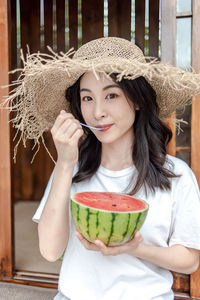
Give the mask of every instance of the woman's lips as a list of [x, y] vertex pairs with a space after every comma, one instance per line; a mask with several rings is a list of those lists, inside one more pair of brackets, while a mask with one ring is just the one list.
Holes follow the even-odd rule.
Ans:
[[103, 128], [100, 130], [98, 131], [103, 131], [104, 132], [110, 129], [110, 127], [114, 124], [106, 124], [104, 125], [99, 125], [95, 127], [98, 128]]

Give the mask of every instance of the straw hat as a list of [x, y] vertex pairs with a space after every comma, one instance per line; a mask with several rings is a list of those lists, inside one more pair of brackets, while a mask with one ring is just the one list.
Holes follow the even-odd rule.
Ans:
[[69, 111], [68, 104], [65, 98], [65, 90], [76, 82], [79, 77], [87, 71], [92, 71], [98, 78], [98, 71], [108, 75], [112, 73], [117, 73], [119, 82], [122, 78], [133, 79], [142, 76], [149, 82], [156, 92], [157, 96], [157, 100], [160, 110], [160, 118], [163, 120], [167, 119], [174, 110], [184, 107], [189, 99], [200, 92], [200, 75], [193, 72], [188, 72], [172, 66], [162, 63], [155, 59], [150, 58], [146, 59], [140, 49], [130, 41], [121, 38], [113, 37], [105, 37], [88, 42], [82, 46], [77, 50], [72, 58], [72, 50], [65, 54], [64, 53], [56, 54], [49, 48], [51, 55], [38, 53], [27, 55], [26, 60], [22, 57], [24, 67], [21, 71], [21, 75], [15, 83], [17, 86], [12, 92], [6, 100], [10, 107], [10, 110], [16, 111], [15, 117], [12, 121], [14, 127], [20, 130], [21, 134], [17, 144], [22, 140], [25, 145], [27, 139], [33, 139], [38, 145], [41, 137], [43, 142], [43, 133], [51, 128], [55, 120], [61, 109]]

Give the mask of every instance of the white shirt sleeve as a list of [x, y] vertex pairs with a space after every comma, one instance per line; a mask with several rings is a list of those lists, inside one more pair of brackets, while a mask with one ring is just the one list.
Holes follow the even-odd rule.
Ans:
[[169, 241], [169, 246], [179, 244], [189, 248], [192, 248], [200, 250], [200, 196], [198, 184], [196, 179], [191, 169], [188, 167], [183, 170], [182, 176], [178, 179], [179, 183], [174, 186], [174, 194], [172, 214], [172, 218], [171, 235]]
[[[47, 185], [43, 196], [39, 205], [33, 217], [32, 216], [32, 221], [37, 222], [35, 223], [39, 223], [40, 217], [41, 215], [46, 202], [51, 188], [53, 178], [54, 170], [53, 171], [50, 177]], [[73, 187], [73, 184], [71, 188], [70, 194], [75, 193], [75, 191]], [[73, 177], [74, 175], [77, 171], [77, 166], [76, 164], [73, 172]]]
[[43, 196], [39, 205], [32, 219], [34, 222], [39, 223], [40, 217], [42, 213], [44, 207], [50, 191], [53, 178], [53, 175], [54, 171], [53, 171], [50, 177], [47, 185]]

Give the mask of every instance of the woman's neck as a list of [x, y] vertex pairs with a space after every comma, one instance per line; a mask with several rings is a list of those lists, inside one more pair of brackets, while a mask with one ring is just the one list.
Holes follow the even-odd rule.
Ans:
[[115, 171], [124, 169], [129, 167], [133, 165], [132, 150], [133, 152], [133, 141], [127, 140], [127, 139], [123, 141], [121, 139], [118, 141], [113, 142], [115, 143], [106, 144], [102, 144], [102, 148], [101, 165], [106, 168]]

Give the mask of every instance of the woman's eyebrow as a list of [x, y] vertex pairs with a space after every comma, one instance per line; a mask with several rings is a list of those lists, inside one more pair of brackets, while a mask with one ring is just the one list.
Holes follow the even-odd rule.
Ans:
[[89, 92], [93, 92], [89, 89], [84, 88], [80, 89], [80, 92], [85, 92], [83, 91]]
[[105, 90], [106, 90], [110, 88], [119, 88], [120, 90], [120, 88], [117, 84], [114, 84], [106, 86], [102, 89]]
[[[120, 90], [120, 87], [118, 85], [114, 84], [106, 86], [102, 89], [103, 91], [108, 89], [111, 88], [119, 88]], [[82, 88], [81, 90], [80, 88], [80, 92], [91, 92], [89, 93], [93, 92], [91, 90], [86, 88]]]

